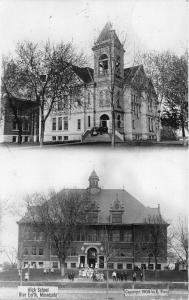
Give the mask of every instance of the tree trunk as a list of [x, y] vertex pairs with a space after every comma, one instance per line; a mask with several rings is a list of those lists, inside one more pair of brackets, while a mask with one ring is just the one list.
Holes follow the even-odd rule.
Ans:
[[182, 133], [183, 141], [184, 143], [185, 134], [184, 119], [184, 110], [182, 106], [184, 105], [182, 103], [181, 108], [181, 125]]
[[40, 133], [40, 146], [42, 146], [44, 142], [44, 136], [45, 126], [45, 122], [43, 118], [41, 118], [41, 126], [40, 130], [41, 128]]
[[155, 280], [157, 280], [157, 257], [156, 256], [154, 257], [155, 263]]
[[60, 264], [61, 276], [64, 277], [65, 275], [65, 262], [61, 260], [60, 259]]
[[185, 130], [183, 117], [182, 116], [181, 121], [182, 134], [183, 140], [185, 137]]
[[18, 122], [18, 144], [21, 144], [22, 142], [22, 124], [19, 124]]
[[112, 138], [111, 143], [112, 147], [115, 147], [115, 115], [114, 108], [112, 108]]
[[106, 300], [108, 300], [109, 296], [109, 279], [108, 266], [107, 268], [107, 272], [106, 285]]

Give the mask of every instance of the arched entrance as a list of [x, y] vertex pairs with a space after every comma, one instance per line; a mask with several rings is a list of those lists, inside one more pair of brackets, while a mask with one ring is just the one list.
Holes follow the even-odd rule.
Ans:
[[105, 130], [103, 131], [108, 131], [109, 123], [109, 116], [105, 114], [103, 114], [100, 118], [100, 126]]
[[97, 250], [94, 248], [89, 248], [87, 252], [87, 262], [89, 267], [95, 268], [95, 265], [97, 261]]

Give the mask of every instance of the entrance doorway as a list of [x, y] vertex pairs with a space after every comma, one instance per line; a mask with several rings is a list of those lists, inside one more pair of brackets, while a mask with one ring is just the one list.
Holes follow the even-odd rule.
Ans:
[[105, 114], [103, 114], [100, 118], [100, 125], [103, 129], [103, 131], [108, 131], [109, 123], [109, 116]]
[[97, 261], [97, 250], [94, 248], [90, 248], [89, 250], [88, 248], [87, 254], [87, 258], [88, 266], [92, 268], [95, 268], [95, 265]]

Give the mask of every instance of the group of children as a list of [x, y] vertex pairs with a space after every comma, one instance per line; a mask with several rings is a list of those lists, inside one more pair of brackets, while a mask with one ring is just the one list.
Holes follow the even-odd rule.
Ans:
[[84, 277], [88, 279], [90, 279], [94, 281], [103, 281], [104, 279], [104, 274], [100, 272], [99, 273], [96, 269], [90, 268], [88, 267], [87, 269], [83, 269], [79, 270], [79, 275], [80, 277]]
[[[113, 281], [123, 281], [123, 280], [127, 281], [128, 277], [127, 273], [125, 272], [117, 272], [117, 274], [114, 270], [112, 273], [112, 277]], [[136, 282], [137, 277], [137, 273], [134, 271], [132, 275], [132, 278], [133, 282]], [[140, 275], [140, 280], [143, 281], [143, 273], [141, 270]]]
[[70, 272], [69, 274], [68, 272], [68, 278], [69, 280], [74, 281], [75, 275], [75, 273], [74, 272]]

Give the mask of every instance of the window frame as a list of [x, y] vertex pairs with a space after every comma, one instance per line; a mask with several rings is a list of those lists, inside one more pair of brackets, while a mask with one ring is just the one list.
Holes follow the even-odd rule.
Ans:
[[[38, 253], [40, 256], [44, 255], [44, 248], [43, 247], [39, 247], [38, 252]], [[41, 252], [41, 250], [42, 250], [42, 251]]]
[[37, 247], [36, 246], [32, 246], [32, 250], [31, 255], [32, 255], [36, 256], [37, 254]]
[[88, 116], [88, 128], [92, 127], [91, 126], [91, 116]]
[[81, 130], [81, 119], [77, 119], [77, 130]]
[[68, 125], [68, 117], [66, 116], [67, 117], [63, 117], [63, 122], [64, 126], [63, 124], [63, 129], [64, 131], [68, 131], [69, 126]]
[[58, 130], [61, 131], [62, 131], [62, 127], [63, 129], [62, 124], [62, 117], [58, 117]]
[[53, 117], [52, 120], [52, 131], [56, 131], [56, 126], [57, 128], [56, 124], [57, 125], [56, 117]]
[[109, 67], [109, 60], [108, 55], [104, 53], [105, 54], [101, 54], [98, 59], [98, 73], [101, 77], [102, 76], [108, 75]]

